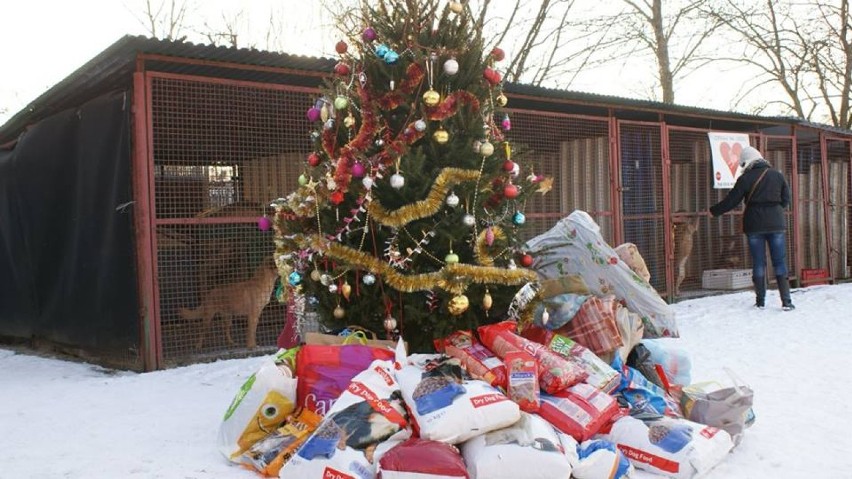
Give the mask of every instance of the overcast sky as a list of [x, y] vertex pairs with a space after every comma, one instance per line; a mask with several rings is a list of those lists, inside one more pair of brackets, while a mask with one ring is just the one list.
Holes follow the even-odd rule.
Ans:
[[[139, 20], [145, 0], [0, 0], [0, 125], [49, 88], [70, 74], [124, 35], [147, 35], [147, 30]], [[199, 24], [205, 22], [221, 28], [223, 15], [232, 19], [240, 11], [243, 29], [262, 36], [267, 31], [271, 12], [284, 26], [280, 30], [289, 34], [275, 42], [278, 48], [288, 52], [318, 56], [332, 56], [336, 32], [329, 14], [322, 9], [318, 0], [189, 0], [194, 5], [189, 23]], [[647, 87], [640, 84], [635, 65], [630, 65], [604, 72], [584, 72], [572, 87], [573, 90], [637, 98], [647, 98]], [[730, 100], [736, 93], [737, 82], [719, 80], [729, 75], [720, 74], [714, 78], [688, 78], [679, 83], [676, 103], [725, 110], [731, 109]], [[265, 49], [266, 38], [241, 38], [240, 46], [252, 45]], [[501, 45], [510, 55], [512, 45]], [[161, 0], [151, 0], [157, 5]]]

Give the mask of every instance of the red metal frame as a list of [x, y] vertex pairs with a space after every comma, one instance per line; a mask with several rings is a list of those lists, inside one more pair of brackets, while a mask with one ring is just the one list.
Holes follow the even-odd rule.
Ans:
[[829, 273], [829, 280], [834, 281], [834, 271], [832, 257], [832, 240], [830, 214], [830, 200], [829, 187], [830, 183], [828, 177], [829, 164], [828, 159], [827, 136], [823, 131], [818, 134], [820, 139], [821, 161], [822, 190], [823, 220], [824, 225], [827, 259], [827, 269]]

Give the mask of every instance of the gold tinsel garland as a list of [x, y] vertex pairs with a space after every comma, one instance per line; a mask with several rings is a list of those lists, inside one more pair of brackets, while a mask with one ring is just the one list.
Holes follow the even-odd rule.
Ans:
[[512, 269], [464, 264], [448, 264], [441, 271], [415, 275], [404, 275], [376, 257], [314, 235], [307, 238], [309, 247], [331, 258], [352, 266], [381, 275], [385, 283], [399, 291], [407, 293], [418, 291], [426, 291], [439, 288], [457, 295], [463, 293], [467, 283], [517, 285], [535, 281], [537, 277], [536, 272], [525, 269]]
[[384, 226], [399, 228], [416, 220], [431, 216], [437, 213], [442, 206], [446, 196], [452, 187], [464, 181], [476, 181], [481, 173], [477, 170], [468, 170], [449, 167], [443, 169], [434, 182], [432, 187], [426, 198], [393, 211], [388, 211], [376, 200], [371, 201], [368, 210], [373, 219]]
[[[494, 257], [488, 253], [488, 246], [485, 239], [487, 232], [487, 228], [480, 232], [476, 239], [474, 253], [478, 263], [484, 266], [492, 266], [494, 262]], [[490, 226], [495, 240], [505, 240], [506, 237], [502, 229], [498, 226]]]

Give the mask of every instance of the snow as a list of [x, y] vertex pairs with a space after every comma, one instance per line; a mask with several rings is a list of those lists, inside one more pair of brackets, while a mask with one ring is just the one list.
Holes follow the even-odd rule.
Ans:
[[[227, 463], [215, 447], [216, 433], [225, 410], [243, 381], [260, 366], [261, 358], [231, 360], [142, 374], [109, 370], [91, 365], [36, 356], [0, 348], [0, 479], [38, 478], [252, 478], [260, 476]], [[743, 292], [686, 301], [674, 304], [682, 336], [677, 343], [691, 353], [693, 382], [716, 380], [729, 384], [724, 368], [729, 367], [755, 390], [756, 424], [747, 431], [743, 442], [706, 479], [787, 478], [831, 478], [852, 476], [845, 454], [852, 449], [852, 421], [843, 406], [852, 392], [849, 375], [842, 367], [852, 348], [852, 284], [811, 287], [794, 291], [795, 312], [782, 312], [776, 291], [770, 291], [765, 311], [753, 309], [753, 293]], [[638, 478], [660, 477], [640, 472]]]

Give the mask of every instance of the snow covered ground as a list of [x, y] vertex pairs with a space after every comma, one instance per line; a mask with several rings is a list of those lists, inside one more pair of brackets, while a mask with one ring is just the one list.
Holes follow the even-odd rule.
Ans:
[[[240, 385], [259, 366], [260, 358], [232, 360], [143, 374], [113, 371], [90, 365], [16, 353], [8, 349], [0, 349], [0, 479], [44, 478], [112, 479], [117, 478], [255, 478], [254, 473], [229, 465], [214, 447], [219, 421]], [[829, 478], [852, 477], [852, 470], [847, 455], [852, 448], [852, 420], [844, 405], [849, 400], [852, 386], [845, 362], [852, 350], [852, 284], [813, 287], [794, 291], [795, 312], [782, 312], [776, 291], [769, 292], [767, 310], [752, 309], [753, 297], [750, 291], [687, 301], [675, 305], [682, 337], [678, 344], [691, 352], [693, 382], [712, 380], [728, 381], [722, 368], [730, 367], [755, 390], [756, 423], [746, 434], [742, 444], [706, 478], [712, 479], [797, 478]], [[638, 477], [657, 477], [643, 472]]]

